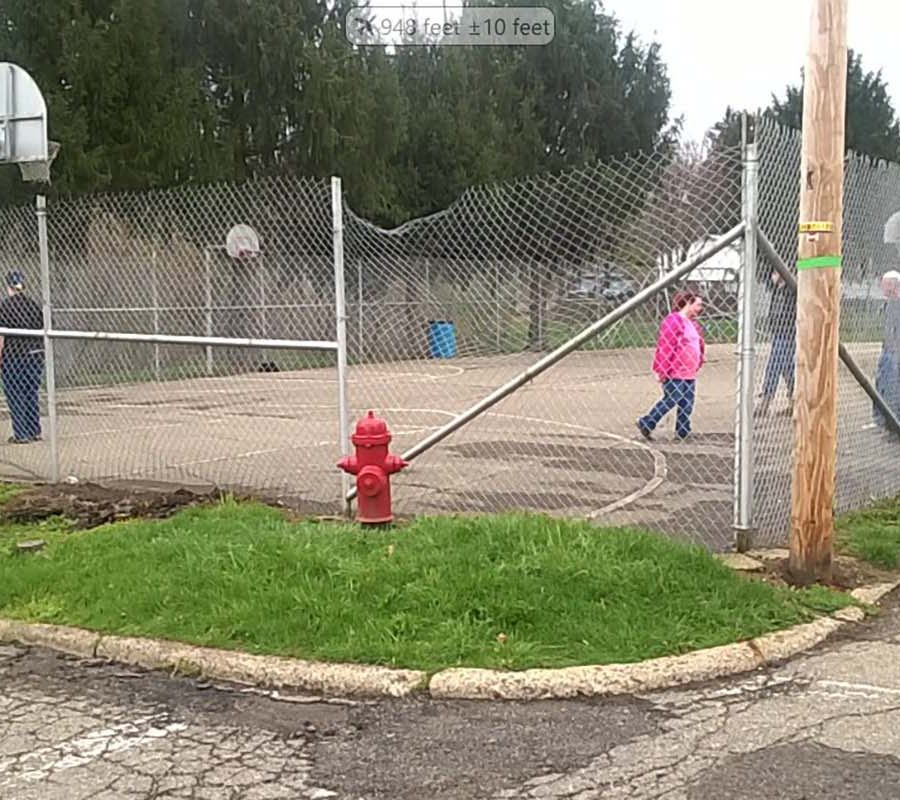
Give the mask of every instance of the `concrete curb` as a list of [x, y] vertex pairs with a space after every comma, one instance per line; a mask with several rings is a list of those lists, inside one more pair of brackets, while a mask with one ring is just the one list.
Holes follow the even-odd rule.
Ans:
[[[0, 618], [0, 641], [43, 647], [86, 658], [102, 658], [121, 663], [194, 676], [274, 688], [286, 688], [324, 695], [352, 697], [401, 697], [423, 691], [438, 699], [533, 700], [640, 693], [740, 674], [783, 661], [818, 645], [844, 625], [864, 619], [863, 609], [853, 607], [815, 621], [746, 641], [635, 663], [528, 670], [514, 672], [463, 668], [446, 669], [429, 678], [426, 672], [365, 665], [314, 662], [201, 647], [163, 640], [105, 635], [71, 627], [27, 623]], [[861, 603], [873, 605], [900, 586], [899, 581], [858, 588], [851, 595]]]
[[42, 647], [86, 658], [103, 658], [115, 662], [192, 676], [274, 688], [288, 688], [317, 694], [350, 697], [401, 697], [423, 689], [427, 683], [427, 674], [421, 671], [396, 669], [367, 665], [314, 662], [281, 657], [256, 655], [196, 646], [171, 641], [132, 637], [108, 636], [72, 627], [25, 623], [12, 620], [0, 619], [0, 641], [13, 642]]
[[[434, 675], [428, 685], [432, 697], [443, 699], [482, 699], [533, 700], [640, 693], [736, 675], [780, 662], [816, 646], [845, 624], [862, 620], [865, 615], [862, 609], [852, 608], [818, 620], [761, 636], [752, 640], [710, 648], [681, 655], [658, 658], [636, 663], [505, 672], [479, 669], [448, 669]], [[862, 603], [873, 604], [898, 587], [900, 580], [892, 583], [861, 587], [851, 595]]]

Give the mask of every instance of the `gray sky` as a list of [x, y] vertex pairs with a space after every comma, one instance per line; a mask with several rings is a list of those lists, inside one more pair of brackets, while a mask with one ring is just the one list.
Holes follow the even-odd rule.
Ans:
[[[620, 20], [624, 30], [634, 29], [644, 41], [656, 40], [662, 45], [662, 57], [668, 66], [673, 93], [673, 116], [684, 115], [685, 138], [698, 139], [722, 116], [726, 106], [754, 109], [768, 105], [772, 91], [781, 94], [788, 83], [799, 83], [808, 41], [811, 0], [603, 0], [604, 8]], [[900, 107], [900, 3], [896, 0], [849, 0], [848, 45], [862, 54], [865, 70], [882, 70], [896, 108]]]

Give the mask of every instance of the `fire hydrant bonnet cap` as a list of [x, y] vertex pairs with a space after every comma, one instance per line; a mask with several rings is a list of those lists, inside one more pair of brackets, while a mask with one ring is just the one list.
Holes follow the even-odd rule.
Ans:
[[386, 421], [375, 416], [373, 411], [369, 410], [366, 416], [358, 421], [355, 432], [350, 439], [354, 445], [361, 446], [374, 446], [385, 445], [390, 442], [392, 437], [387, 428]]

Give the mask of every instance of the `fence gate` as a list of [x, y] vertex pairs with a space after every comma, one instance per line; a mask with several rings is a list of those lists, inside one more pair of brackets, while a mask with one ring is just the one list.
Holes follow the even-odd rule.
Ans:
[[[237, 489], [304, 500], [308, 506], [331, 510], [347, 485], [333, 465], [346, 442], [344, 320], [340, 232], [331, 209], [341, 197], [340, 182], [280, 179], [242, 185], [223, 185], [134, 194], [98, 195], [55, 203], [44, 216], [43, 198], [38, 198], [38, 237], [34, 237], [34, 213], [28, 208], [4, 209], [3, 266], [23, 269], [27, 293], [44, 302], [45, 328], [30, 335], [45, 344], [46, 358], [42, 442], [4, 446], [5, 477], [14, 479], [158, 482]], [[260, 246], [234, 235], [238, 224], [253, 230]]]

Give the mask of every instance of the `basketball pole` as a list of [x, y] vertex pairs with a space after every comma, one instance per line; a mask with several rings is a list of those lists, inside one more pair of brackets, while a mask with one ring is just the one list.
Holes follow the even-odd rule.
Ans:
[[797, 266], [797, 360], [793, 417], [795, 438], [793, 462], [789, 578], [796, 585], [808, 585], [817, 581], [830, 581], [832, 574], [835, 480], [837, 448], [837, 392], [842, 252], [842, 227], [847, 67], [847, 0], [814, 0], [804, 81], [798, 261]]

